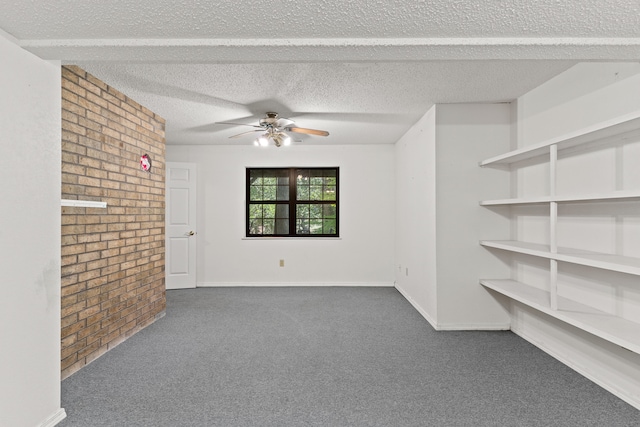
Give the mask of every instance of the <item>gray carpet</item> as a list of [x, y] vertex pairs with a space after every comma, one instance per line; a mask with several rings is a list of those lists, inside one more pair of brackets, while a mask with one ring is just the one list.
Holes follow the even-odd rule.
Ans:
[[640, 412], [510, 332], [435, 332], [394, 288], [282, 288], [208, 288], [167, 292], [167, 315], [62, 383], [62, 405], [69, 415], [59, 427], [138, 426], [578, 426], [640, 426]]

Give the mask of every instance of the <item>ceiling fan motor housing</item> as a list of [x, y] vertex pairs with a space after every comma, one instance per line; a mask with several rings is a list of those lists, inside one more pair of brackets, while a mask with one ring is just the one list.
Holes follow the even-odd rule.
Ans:
[[278, 114], [273, 112], [267, 112], [266, 115], [267, 117], [263, 118], [259, 120], [259, 124], [264, 127], [274, 127], [276, 124], [278, 120]]

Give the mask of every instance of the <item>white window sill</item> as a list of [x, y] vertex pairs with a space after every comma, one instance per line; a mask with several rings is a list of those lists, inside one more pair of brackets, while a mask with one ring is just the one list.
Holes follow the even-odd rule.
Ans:
[[271, 241], [286, 240], [292, 241], [301, 240], [342, 240], [342, 237], [284, 237], [266, 236], [264, 237], [242, 237], [241, 240], [267, 240]]

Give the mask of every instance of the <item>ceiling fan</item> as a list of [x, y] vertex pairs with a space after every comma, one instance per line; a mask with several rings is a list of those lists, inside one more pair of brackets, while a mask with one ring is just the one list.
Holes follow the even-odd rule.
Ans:
[[292, 120], [285, 118], [280, 118], [276, 112], [267, 112], [266, 117], [259, 119], [259, 125], [252, 125], [243, 123], [227, 122], [217, 122], [217, 124], [225, 124], [247, 126], [258, 128], [253, 130], [240, 133], [229, 137], [230, 138], [237, 138], [255, 132], [263, 132], [254, 142], [255, 145], [264, 146], [268, 145], [270, 139], [278, 147], [291, 144], [291, 137], [284, 132], [289, 132], [321, 136], [329, 136], [329, 131], [311, 129], [298, 127]]

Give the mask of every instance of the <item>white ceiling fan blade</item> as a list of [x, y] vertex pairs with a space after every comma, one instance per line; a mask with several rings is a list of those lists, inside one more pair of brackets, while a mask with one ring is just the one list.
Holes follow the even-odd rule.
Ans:
[[286, 118], [280, 118], [276, 121], [275, 126], [275, 127], [280, 128], [293, 127], [291, 126], [295, 127], [295, 124], [293, 120]]
[[243, 126], [247, 126], [259, 128], [264, 128], [261, 126], [248, 124], [231, 122], [217, 122], [214, 124], [223, 124], [232, 125]]
[[248, 134], [256, 132], [262, 132], [265, 130], [263, 129], [255, 129], [257, 130], [252, 130], [240, 133], [229, 137], [230, 138], [237, 138], [242, 136]]

